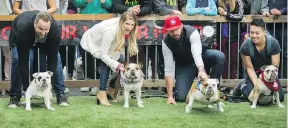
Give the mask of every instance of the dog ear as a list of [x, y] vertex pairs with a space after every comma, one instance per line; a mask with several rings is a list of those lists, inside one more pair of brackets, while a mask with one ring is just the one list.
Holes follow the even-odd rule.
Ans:
[[53, 72], [49, 71], [46, 72], [51, 76], [53, 75]]
[[264, 65], [259, 69], [263, 71], [264, 71], [267, 66], [268, 65]]
[[128, 64], [128, 62], [123, 62], [124, 67], [126, 67]]
[[136, 63], [138, 64], [140, 69], [142, 69], [143, 65], [143, 63], [141, 62]]
[[38, 76], [38, 73], [35, 73], [32, 75], [34, 79], [35, 78]]
[[129, 63], [125, 61], [124, 63], [123, 61], [123, 65], [125, 69], [125, 71], [128, 64]]

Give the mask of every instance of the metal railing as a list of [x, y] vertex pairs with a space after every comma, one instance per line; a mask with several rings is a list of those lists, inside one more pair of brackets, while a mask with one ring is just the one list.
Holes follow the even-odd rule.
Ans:
[[[223, 24], [229, 24], [228, 49], [228, 57], [225, 58], [228, 59], [228, 77], [222, 80], [222, 86], [228, 86], [232, 87], [236, 85], [242, 77], [241, 75], [243, 65], [241, 63], [241, 58], [239, 52], [238, 52], [241, 45], [242, 40], [241, 31], [242, 26], [246, 26], [248, 31], [249, 22], [251, 22], [254, 16], [246, 15], [241, 22], [232, 22], [237, 23], [238, 32], [237, 41], [237, 52], [236, 50], [237, 58], [237, 64], [236, 68], [237, 72], [236, 78], [231, 79], [231, 68], [230, 64], [231, 60], [231, 52], [236, 52], [230, 50], [231, 43], [230, 36], [230, 30], [231, 22], [227, 21], [225, 17], [221, 16], [202, 16], [204, 15], [188, 16], [184, 15], [179, 17], [184, 21], [212, 21], [217, 22], [218, 26], [217, 40], [218, 48], [219, 50], [223, 50], [222, 46], [222, 41], [221, 28]], [[164, 75], [164, 62], [161, 56], [161, 43], [146, 45], [148, 44], [139, 45], [140, 51], [135, 57], [129, 57], [127, 52], [126, 57], [127, 62], [142, 62], [145, 68], [143, 69], [145, 73], [146, 79], [143, 86], [152, 87], [165, 86], [165, 83], [163, 79]], [[99, 60], [95, 59], [93, 60], [92, 69], [86, 67], [92, 62], [87, 62], [88, 56], [86, 52], [84, 54], [84, 68], [85, 66], [84, 72], [85, 80], [68, 80], [68, 75], [71, 71], [67, 72], [70, 66], [74, 66], [74, 62], [79, 56], [79, 44], [72, 44], [60, 47], [65, 47], [65, 50], [59, 51], [66, 54], [65, 56], [61, 56], [63, 61], [64, 59], [67, 71], [63, 74], [66, 74], [65, 85], [69, 87], [86, 87], [99, 86], [99, 73], [97, 73], [99, 64]], [[276, 26], [281, 26], [281, 32], [282, 36], [280, 37], [281, 41], [281, 58], [281, 65], [280, 71], [282, 75], [280, 76], [281, 82], [284, 86], [287, 85], [287, 78], [281, 79], [283, 78], [283, 66], [285, 63], [283, 62], [284, 56], [283, 58], [285, 46], [287, 50], [287, 16], [269, 17], [263, 17], [266, 23], [273, 26], [273, 30], [271, 35], [276, 36], [277, 30]], [[96, 21], [99, 21], [119, 16], [116, 14], [84, 15], [76, 14], [70, 14], [68, 15], [54, 15], [55, 19], [59, 21], [64, 20], [70, 21], [71, 20]], [[164, 20], [166, 16], [160, 16], [152, 14], [143, 17], [139, 17], [139, 21], [159, 21]], [[15, 15], [10, 16], [0, 16], [0, 21], [13, 21]], [[9, 81], [0, 81], [0, 89], [5, 89], [9, 88]], [[94, 72], [94, 77], [88, 79], [88, 72], [90, 71]], [[0, 67], [2, 66], [2, 53], [0, 50]], [[0, 43], [0, 46], [9, 46], [8, 43]], [[1, 80], [3, 71], [1, 67], [0, 70], [0, 80]], [[69, 51], [69, 49], [74, 51], [71, 54]], [[149, 73], [148, 69], [152, 69], [152, 72]], [[73, 61], [69, 60], [73, 57]], [[39, 64], [38, 69], [39, 71]], [[287, 52], [286, 55], [287, 58]]]

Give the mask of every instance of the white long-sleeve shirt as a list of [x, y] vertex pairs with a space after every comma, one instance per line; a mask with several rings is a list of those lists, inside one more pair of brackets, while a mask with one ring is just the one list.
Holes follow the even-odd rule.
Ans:
[[[194, 61], [197, 67], [201, 66], [205, 66], [204, 65], [202, 57], [202, 45], [199, 32], [196, 29], [190, 36], [189, 40], [191, 44], [191, 50]], [[174, 78], [175, 72], [175, 62], [174, 60], [172, 51], [168, 48], [163, 39], [162, 42], [162, 50], [164, 59], [165, 69], [164, 67], [165, 76], [173, 76]]]
[[100, 59], [114, 71], [115, 71], [117, 67], [120, 63], [117, 61], [120, 57], [120, 54], [124, 54], [116, 50], [117, 45], [116, 40], [116, 34], [118, 27], [119, 18], [110, 18], [112, 19], [105, 20], [95, 25], [91, 28], [86, 31], [83, 35], [80, 43], [81, 47], [86, 51], [92, 54], [95, 58], [99, 58]]

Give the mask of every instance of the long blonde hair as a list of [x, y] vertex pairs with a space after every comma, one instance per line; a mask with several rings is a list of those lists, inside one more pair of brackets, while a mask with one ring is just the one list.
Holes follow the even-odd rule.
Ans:
[[116, 35], [116, 40], [117, 44], [116, 51], [122, 51], [124, 50], [125, 42], [125, 33], [123, 27], [124, 29], [124, 22], [129, 19], [129, 20], [133, 20], [135, 23], [135, 25], [133, 29], [131, 30], [129, 39], [128, 40], [128, 47], [129, 55], [132, 56], [137, 54], [138, 53], [138, 49], [137, 40], [136, 42], [137, 36], [138, 26], [137, 17], [130, 11], [126, 11], [120, 16], [119, 25]]
[[236, 0], [218, 0], [218, 3], [219, 7], [223, 7], [221, 8], [226, 9], [226, 1], [229, 1], [230, 10], [227, 11], [230, 12], [231, 12], [235, 10], [236, 2]]

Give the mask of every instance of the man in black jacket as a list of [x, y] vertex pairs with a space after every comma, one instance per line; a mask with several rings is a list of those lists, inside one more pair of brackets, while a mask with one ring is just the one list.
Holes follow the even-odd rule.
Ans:
[[[57, 58], [60, 42], [61, 41], [60, 34], [60, 30], [57, 24], [53, 18], [48, 12], [30, 11], [25, 11], [19, 15], [15, 18], [12, 24], [10, 33], [9, 38], [9, 42], [12, 47], [13, 54], [14, 60], [13, 61], [19, 60], [20, 61], [11, 66], [17, 67], [19, 66], [15, 65], [15, 64], [19, 64], [20, 69], [18, 69], [22, 82], [23, 86], [23, 90], [26, 91], [29, 85], [29, 53], [34, 46], [40, 47], [40, 54], [47, 56], [48, 71], [56, 72], [56, 68], [58, 59]], [[11, 84], [10, 95], [10, 101], [8, 107], [13, 108], [17, 107], [19, 103], [21, 96], [21, 82], [12, 81], [10, 82], [15, 82], [18, 84]], [[64, 103], [63, 107], [64, 106], [68, 106], [67, 98], [64, 94], [65, 87], [55, 86], [54, 82], [55, 74], [52, 80], [52, 85], [55, 90], [57, 97], [57, 103], [60, 104]]]
[[135, 15], [139, 16], [143, 16], [151, 13], [152, 9], [152, 0], [113, 0], [113, 4], [114, 12], [117, 13], [123, 14], [122, 13], [128, 10], [131, 10]]

